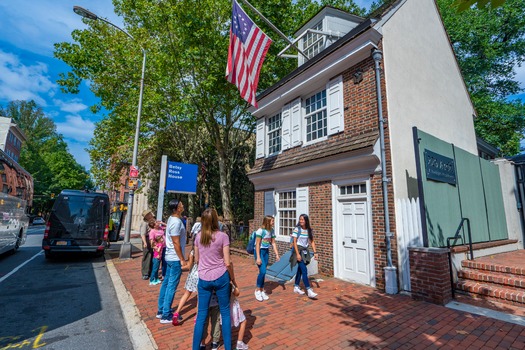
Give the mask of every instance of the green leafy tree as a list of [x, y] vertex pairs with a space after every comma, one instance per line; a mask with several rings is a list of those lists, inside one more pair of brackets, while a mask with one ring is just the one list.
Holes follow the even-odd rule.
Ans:
[[523, 64], [525, 57], [525, 8], [521, 0], [507, 0], [504, 5], [495, 9], [473, 7], [458, 14], [453, 0], [438, 0], [438, 4], [464, 78], [478, 116], [475, 123], [477, 134], [500, 149], [504, 155], [512, 155], [519, 152], [519, 143], [525, 130], [525, 105], [520, 101], [508, 101], [508, 96], [517, 94], [522, 91], [516, 78], [515, 67]]

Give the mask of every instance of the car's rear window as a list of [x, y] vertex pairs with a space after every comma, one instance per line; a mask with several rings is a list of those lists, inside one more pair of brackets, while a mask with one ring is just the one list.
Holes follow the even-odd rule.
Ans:
[[76, 224], [78, 225], [100, 223], [102, 221], [106, 221], [109, 214], [107, 206], [107, 202], [104, 197], [92, 196], [77, 196], [65, 195], [59, 197], [53, 206], [53, 210], [57, 218], [63, 223]]

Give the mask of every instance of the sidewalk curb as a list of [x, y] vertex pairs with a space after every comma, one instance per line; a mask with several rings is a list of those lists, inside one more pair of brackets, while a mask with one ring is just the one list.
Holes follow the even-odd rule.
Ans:
[[150, 331], [141, 318], [140, 313], [132, 296], [125, 287], [118, 273], [110, 256], [106, 253], [105, 259], [107, 268], [113, 283], [122, 312], [125, 323], [132, 343], [135, 350], [157, 350], [158, 347]]

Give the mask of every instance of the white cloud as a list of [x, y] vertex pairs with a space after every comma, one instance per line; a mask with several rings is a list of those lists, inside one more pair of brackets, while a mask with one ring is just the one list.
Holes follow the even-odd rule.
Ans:
[[65, 102], [61, 100], [54, 99], [53, 101], [55, 105], [59, 107], [61, 111], [67, 112], [70, 113], [77, 113], [88, 108], [88, 106], [82, 103], [80, 99], [73, 99], [69, 102]]
[[82, 22], [82, 18], [73, 12], [73, 4], [78, 5], [90, 10], [101, 17], [106, 18], [117, 25], [122, 26], [122, 19], [114, 15], [114, 8], [111, 0], [80, 0], [74, 3], [70, 1], [62, 0], [0, 0], [0, 39], [10, 43], [24, 50], [52, 57], [54, 43], [66, 41], [71, 41], [71, 32], [75, 29], [81, 29], [86, 27]]
[[33, 100], [42, 106], [47, 106], [46, 102], [39, 94], [44, 93], [48, 94], [51, 91], [55, 90], [57, 87], [49, 78], [47, 65], [36, 61], [33, 65], [26, 65], [22, 64], [17, 56], [0, 50], [0, 100]]
[[79, 142], [88, 142], [93, 136], [95, 125], [92, 121], [88, 120], [76, 115], [67, 115], [65, 122], [56, 122], [57, 130], [62, 135], [67, 139]]

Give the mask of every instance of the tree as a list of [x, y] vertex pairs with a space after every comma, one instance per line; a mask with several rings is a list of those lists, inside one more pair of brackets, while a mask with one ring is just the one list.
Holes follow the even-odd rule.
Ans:
[[506, 0], [455, 0], [454, 4], [460, 11], [464, 11], [470, 8], [475, 5], [479, 8], [482, 8], [490, 4], [491, 8], [495, 9], [496, 8], [504, 5], [505, 1]]
[[[90, 29], [71, 33], [76, 43], [60, 43], [55, 45], [55, 56], [67, 63], [73, 69], [58, 82], [66, 91], [75, 92], [81, 79], [89, 79], [94, 93], [101, 99], [101, 104], [110, 111], [108, 117], [98, 124], [91, 150], [95, 161], [95, 171], [102, 174], [110, 156], [129, 159], [135, 110], [138, 99], [140, 57], [138, 44], [147, 50], [148, 55], [140, 145], [153, 144], [153, 130], [165, 129], [171, 124], [183, 122], [194, 123], [196, 130], [206, 130], [203, 141], [216, 153], [220, 185], [222, 208], [225, 219], [232, 220], [231, 197], [233, 180], [239, 158], [248, 158], [246, 144], [253, 136], [255, 121], [247, 111], [248, 105], [240, 99], [237, 89], [224, 78], [229, 39], [229, 25], [231, 14], [231, 1], [221, 0], [191, 0], [152, 2], [143, 0], [116, 0], [115, 11], [124, 18], [125, 28], [136, 39], [136, 43], [103, 23], [85, 20]], [[271, 22], [278, 23], [281, 31], [290, 36], [307, 19], [321, 7], [316, 1], [301, 1], [297, 3], [281, 0], [260, 0], [252, 2]], [[262, 69], [259, 84], [261, 90], [272, 85], [296, 67], [296, 61], [278, 58], [277, 53], [287, 45], [253, 14], [249, 13], [262, 29], [274, 39]], [[195, 152], [191, 144], [184, 144], [181, 149], [186, 156]], [[338, 3], [357, 8], [352, 1], [326, 1], [322, 3]], [[140, 153], [139, 165], [144, 165], [144, 154]]]
[[41, 108], [33, 101], [12, 101], [4, 108], [0, 107], [0, 114], [12, 118], [23, 132], [27, 139], [22, 147], [19, 162], [33, 177], [35, 194], [34, 207], [39, 211], [45, 210], [50, 203], [49, 199], [51, 193], [58, 193], [64, 189], [81, 189], [93, 187], [90, 177], [83, 167], [77, 163], [69, 152], [62, 136], [56, 132], [56, 127], [53, 121], [45, 116]]
[[525, 57], [525, 8], [520, 0], [507, 0], [504, 5], [496, 9], [482, 9], [474, 7], [458, 14], [454, 5], [454, 0], [437, 0], [440, 10], [466, 84], [478, 115], [475, 124], [477, 134], [500, 149], [504, 155], [512, 155], [519, 152], [519, 143], [525, 130], [525, 105], [520, 101], [509, 101], [507, 96], [517, 94], [522, 91], [516, 78], [515, 67], [523, 64]]

